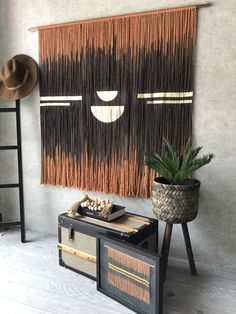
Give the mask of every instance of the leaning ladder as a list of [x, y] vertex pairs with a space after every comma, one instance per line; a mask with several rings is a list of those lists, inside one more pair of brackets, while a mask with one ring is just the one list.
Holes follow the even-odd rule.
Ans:
[[0, 112], [15, 112], [16, 114], [16, 127], [17, 141], [17, 145], [7, 146], [0, 146], [0, 150], [17, 150], [18, 160], [18, 183], [6, 184], [0, 184], [0, 188], [2, 189], [9, 188], [18, 188], [19, 190], [19, 198], [20, 216], [20, 220], [18, 221], [12, 221], [6, 222], [0, 221], [0, 228], [3, 227], [7, 227], [11, 226], [20, 225], [21, 229], [21, 241], [23, 244], [26, 240], [25, 227], [24, 202], [23, 191], [23, 181], [22, 160], [21, 135], [21, 129], [20, 108], [20, 101], [19, 99], [15, 101], [15, 107], [11, 108], [0, 108]]

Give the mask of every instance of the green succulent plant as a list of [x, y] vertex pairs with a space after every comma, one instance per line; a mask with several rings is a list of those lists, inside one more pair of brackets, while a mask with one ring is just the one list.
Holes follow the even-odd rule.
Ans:
[[214, 154], [210, 153], [197, 158], [198, 155], [202, 148], [202, 146], [196, 147], [190, 144], [191, 143], [190, 138], [185, 147], [183, 154], [181, 156], [178, 152], [166, 139], [163, 139], [165, 152], [162, 156], [158, 154], [153, 152], [149, 152], [145, 153], [146, 158], [145, 163], [147, 166], [155, 171], [166, 180], [168, 184], [180, 185], [185, 183], [185, 180], [189, 178], [192, 174], [192, 173], [208, 163], [215, 157]]

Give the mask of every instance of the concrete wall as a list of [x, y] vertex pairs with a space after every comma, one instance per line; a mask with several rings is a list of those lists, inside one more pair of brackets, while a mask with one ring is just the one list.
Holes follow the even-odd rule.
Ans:
[[[236, 165], [235, 161], [236, 149], [235, 139], [236, 125], [236, 92], [235, 88], [236, 78], [235, 66], [236, 62], [235, 37], [236, 19], [236, 5], [235, 0], [212, 0], [213, 7], [199, 9], [195, 81], [194, 135], [196, 143], [203, 146], [206, 152], [214, 152], [216, 156], [215, 160], [208, 166], [198, 171], [197, 177], [202, 182], [199, 214], [196, 220], [189, 224], [193, 247], [196, 260], [235, 268], [236, 252], [235, 230], [236, 220]], [[85, 0], [39, 0], [0, 0], [0, 63], [19, 53], [26, 53], [38, 60], [38, 34], [27, 31], [29, 27], [41, 25], [136, 12], [205, 2], [206, 1], [148, 0], [144, 1], [134, 0]], [[38, 85], [33, 93], [22, 101], [22, 123], [24, 178], [26, 228], [53, 233], [57, 232], [57, 215], [66, 210], [77, 200], [82, 196], [83, 192], [75, 189], [53, 187], [40, 185], [40, 135], [39, 94]], [[16, 180], [16, 167], [11, 165], [17, 160], [14, 153], [0, 152], [0, 182]], [[115, 202], [126, 206], [127, 210], [152, 215], [151, 201], [147, 199], [125, 198], [109, 195]], [[17, 191], [0, 191], [0, 209], [3, 213], [5, 219], [11, 219], [17, 213]], [[9, 114], [3, 113], [0, 119], [0, 144], [12, 143], [15, 132], [15, 121]], [[180, 227], [174, 226], [171, 255], [185, 258], [186, 254]], [[4, 101], [0, 101], [0, 106], [6, 105]], [[161, 236], [163, 232], [163, 224], [161, 223]], [[98, 195], [91, 192], [92, 197]]]

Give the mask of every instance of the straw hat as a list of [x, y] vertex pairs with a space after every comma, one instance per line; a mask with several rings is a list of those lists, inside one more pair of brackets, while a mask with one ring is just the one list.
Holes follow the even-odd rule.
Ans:
[[0, 71], [0, 98], [7, 100], [15, 100], [20, 99], [30, 94], [34, 87], [37, 81], [38, 71], [36, 62], [28, 55], [19, 54], [15, 56], [11, 59], [6, 62], [2, 67]]

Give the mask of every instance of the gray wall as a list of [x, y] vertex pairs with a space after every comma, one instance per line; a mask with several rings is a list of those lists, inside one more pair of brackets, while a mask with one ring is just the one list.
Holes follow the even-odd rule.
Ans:
[[[235, 228], [236, 222], [236, 165], [235, 161], [236, 151], [235, 137], [236, 125], [236, 92], [235, 88], [236, 76], [235, 68], [236, 60], [235, 50], [236, 6], [235, 0], [213, 0], [213, 7], [199, 9], [197, 48], [196, 53], [194, 127], [195, 143], [204, 147], [205, 152], [214, 152], [217, 156], [212, 163], [198, 171], [197, 177], [201, 182], [200, 210], [197, 219], [189, 225], [196, 260], [235, 268], [236, 250]], [[29, 54], [38, 61], [38, 34], [27, 31], [29, 27], [126, 13], [143, 11], [204, 2], [206, 1], [148, 0], [121, 0], [117, 1], [111, 0], [42, 0], [38, 1], [22, 0], [0, 0], [0, 64], [14, 55], [20, 53]], [[83, 192], [76, 189], [63, 188], [40, 185], [40, 135], [39, 94], [38, 85], [31, 95], [21, 101], [23, 148], [25, 204], [26, 220], [27, 228], [56, 234], [57, 218], [58, 214], [65, 211], [82, 196]], [[124, 198], [108, 195], [115, 202], [126, 206], [127, 210], [152, 215], [152, 208], [150, 199]], [[0, 209], [3, 213], [5, 219], [13, 219], [18, 209], [17, 204], [17, 193], [13, 191], [0, 191]], [[0, 152], [0, 182], [16, 180], [16, 167], [11, 167], [16, 159], [14, 153], [7, 153]], [[0, 144], [12, 143], [15, 132], [15, 121], [9, 114], [3, 113], [0, 119]], [[176, 225], [173, 232], [173, 239], [171, 249], [171, 255], [186, 258], [180, 226]], [[0, 101], [0, 106], [6, 105], [4, 101]], [[163, 232], [163, 224], [161, 223], [161, 236]], [[96, 196], [96, 193], [90, 193], [91, 196]]]

